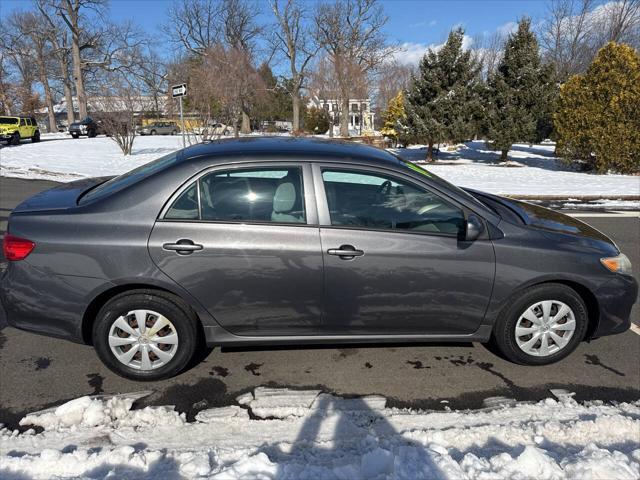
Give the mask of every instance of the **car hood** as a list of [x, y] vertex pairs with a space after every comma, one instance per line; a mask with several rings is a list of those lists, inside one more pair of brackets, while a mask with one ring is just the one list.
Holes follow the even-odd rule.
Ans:
[[39, 211], [67, 209], [76, 207], [78, 198], [84, 193], [90, 189], [106, 181], [113, 177], [98, 177], [73, 181], [41, 192], [29, 198], [17, 206], [12, 213], [23, 213]]
[[611, 244], [615, 244], [608, 237], [598, 230], [576, 218], [566, 215], [557, 211], [526, 202], [474, 190], [466, 189], [468, 192], [477, 197], [482, 201], [484, 197], [500, 204], [506, 207], [516, 214], [526, 226], [543, 230], [549, 232], [579, 236], [594, 240], [605, 242]]

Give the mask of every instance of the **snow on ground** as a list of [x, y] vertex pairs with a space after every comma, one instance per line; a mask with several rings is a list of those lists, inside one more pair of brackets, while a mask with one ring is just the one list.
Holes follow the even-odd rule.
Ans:
[[[427, 169], [457, 185], [474, 188], [498, 194], [578, 197], [583, 196], [601, 196], [614, 199], [621, 196], [640, 195], [640, 176], [620, 175], [600, 175], [571, 171], [554, 156], [554, 144], [530, 145], [515, 144], [509, 154], [511, 159], [508, 166], [500, 166], [497, 161], [498, 154], [486, 149], [484, 141], [469, 142], [452, 152], [441, 151], [437, 163], [426, 165]], [[72, 139], [68, 134], [42, 135], [43, 141], [35, 144], [24, 142], [20, 146], [0, 148], [0, 175], [15, 177], [70, 181], [83, 177], [117, 175], [182, 147], [181, 136], [148, 136], [136, 138], [132, 156], [123, 156], [115, 143], [106, 137]], [[426, 154], [425, 147], [417, 146], [404, 149], [390, 149], [404, 158], [413, 161], [423, 161]], [[607, 204], [607, 208], [615, 208], [617, 204]]]
[[298, 392], [285, 389], [259, 388], [238, 398], [239, 405], [202, 410], [191, 423], [170, 407], [152, 407], [130, 410], [137, 395], [83, 397], [49, 410], [26, 416], [21, 424], [42, 427], [41, 433], [0, 430], [0, 478], [124, 478], [173, 479], [177, 478], [248, 479], [475, 479], [482, 480], [513, 479], [640, 479], [640, 402], [606, 405], [599, 401], [580, 405], [565, 394], [536, 403], [510, 403], [474, 411], [422, 411], [386, 408], [383, 396], [344, 399], [315, 391]]
[[[559, 196], [603, 196], [611, 198], [618, 196], [640, 196], [640, 176], [622, 175], [600, 175], [571, 171], [553, 155], [555, 144], [532, 145], [518, 144], [513, 146], [509, 153], [510, 162], [504, 167], [497, 162], [498, 154], [487, 149], [483, 141], [474, 141], [466, 144], [454, 152], [441, 151], [436, 163], [424, 165], [428, 170], [459, 186], [478, 189], [497, 194], [518, 195]], [[417, 161], [424, 161], [426, 154], [426, 147], [415, 147], [404, 149], [391, 149], [406, 160]]]

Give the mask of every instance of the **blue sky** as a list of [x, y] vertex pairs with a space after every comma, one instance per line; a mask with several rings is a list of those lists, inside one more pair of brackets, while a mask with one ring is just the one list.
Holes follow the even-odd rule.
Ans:
[[[416, 61], [427, 47], [443, 43], [450, 29], [455, 26], [460, 25], [464, 27], [468, 36], [472, 38], [478, 34], [491, 33], [499, 29], [508, 30], [523, 14], [532, 17], [534, 21], [541, 18], [545, 14], [548, 4], [542, 0], [383, 0], [381, 2], [389, 18], [386, 28], [386, 32], [391, 40], [404, 45], [407, 52], [404, 56], [406, 61]], [[171, 0], [111, 0], [110, 17], [115, 20], [123, 20], [130, 19], [142, 26], [150, 33], [160, 35], [159, 25], [166, 22], [166, 12], [171, 4]], [[9, 11], [15, 8], [28, 8], [30, 4], [29, 0], [0, 0], [3, 16]], [[263, 11], [261, 16], [266, 19], [270, 18], [268, 0], [256, 0]], [[313, 7], [314, 0], [309, 0], [309, 6]]]

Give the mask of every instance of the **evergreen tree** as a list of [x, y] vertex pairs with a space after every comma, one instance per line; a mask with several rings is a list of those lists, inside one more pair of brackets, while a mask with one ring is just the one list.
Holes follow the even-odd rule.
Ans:
[[304, 124], [305, 130], [313, 134], [324, 134], [330, 129], [330, 120], [329, 113], [325, 109], [321, 108], [311, 107], [306, 110], [304, 117]]
[[458, 142], [467, 139], [474, 134], [474, 118], [480, 110], [479, 83], [480, 66], [473, 58], [469, 50], [463, 50], [464, 30], [458, 29], [450, 32], [447, 41], [443, 47], [437, 51], [430, 49], [421, 60], [418, 75], [414, 77], [407, 92], [405, 105], [407, 118], [405, 126], [412, 137], [428, 144], [427, 160], [432, 161], [433, 146], [436, 142], [449, 141]]
[[627, 45], [610, 42], [600, 50], [584, 75], [574, 75], [562, 86], [554, 118], [557, 140], [557, 152], [566, 158], [586, 160], [592, 168], [602, 172], [612, 169], [624, 173], [632, 173], [640, 171], [640, 56], [637, 51]]
[[500, 161], [506, 161], [512, 144], [516, 142], [535, 143], [538, 133], [545, 134], [543, 127], [545, 115], [548, 111], [554, 89], [551, 76], [552, 68], [542, 64], [535, 35], [530, 29], [530, 20], [526, 18], [519, 22], [517, 31], [509, 37], [505, 45], [504, 55], [495, 71], [489, 76], [487, 94], [487, 134], [490, 148], [501, 151]]
[[398, 144], [405, 145], [408, 138], [406, 124], [405, 100], [403, 91], [399, 91], [396, 96], [391, 99], [388, 104], [387, 109], [383, 114], [383, 126], [381, 130], [382, 134], [392, 139], [396, 145]]

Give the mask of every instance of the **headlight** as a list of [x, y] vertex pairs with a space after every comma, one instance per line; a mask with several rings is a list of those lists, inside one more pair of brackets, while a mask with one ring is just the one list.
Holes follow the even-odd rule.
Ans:
[[617, 273], [629, 275], [633, 274], [632, 273], [632, 266], [630, 261], [626, 255], [621, 252], [618, 256], [612, 257], [601, 258], [600, 261], [606, 268], [612, 272]]

